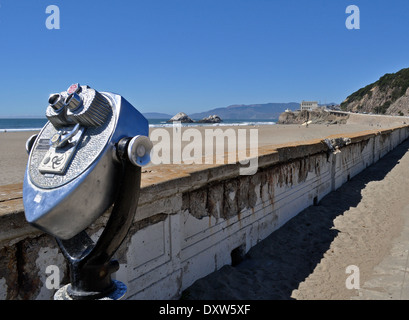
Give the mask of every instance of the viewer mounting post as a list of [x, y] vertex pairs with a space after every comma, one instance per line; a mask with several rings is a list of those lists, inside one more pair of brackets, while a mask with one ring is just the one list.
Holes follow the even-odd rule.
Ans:
[[[26, 146], [29, 157], [23, 185], [23, 197], [26, 219], [30, 224], [54, 236], [69, 266], [71, 283], [57, 290], [54, 299], [119, 299], [126, 293], [126, 284], [111, 279], [111, 275], [119, 269], [119, 262], [111, 259], [125, 238], [132, 224], [137, 207], [140, 189], [141, 167], [149, 163], [152, 144], [148, 137], [149, 133], [148, 121], [128, 102], [121, 96], [107, 92], [99, 92], [87, 86], [73, 84], [65, 91], [50, 96], [46, 114], [48, 121], [39, 134], [28, 139]], [[103, 232], [95, 243], [88, 235], [85, 230], [114, 204], [113, 208]]]

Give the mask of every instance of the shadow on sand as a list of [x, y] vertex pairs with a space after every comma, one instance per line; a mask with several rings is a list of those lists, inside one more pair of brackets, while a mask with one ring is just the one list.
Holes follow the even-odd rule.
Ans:
[[197, 281], [183, 292], [182, 299], [203, 300], [231, 300], [238, 299], [242, 300], [269, 299], [287, 300], [291, 298], [292, 291], [311, 274], [339, 232], [333, 228], [335, 218], [351, 208], [357, 206], [361, 200], [361, 192], [369, 182], [382, 180], [390, 172], [409, 149], [409, 139], [400, 145], [373, 165], [351, 179], [337, 190], [332, 192], [322, 199], [318, 205], [307, 208], [249, 251], [243, 261], [235, 266], [224, 266], [219, 270]]

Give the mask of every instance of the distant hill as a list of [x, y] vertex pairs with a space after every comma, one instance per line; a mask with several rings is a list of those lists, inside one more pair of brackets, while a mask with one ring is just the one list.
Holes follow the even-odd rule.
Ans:
[[386, 74], [377, 81], [362, 88], [348, 96], [341, 104], [341, 109], [346, 111], [363, 112], [393, 115], [409, 115], [409, 68], [405, 68], [395, 73]]
[[216, 108], [208, 111], [198, 113], [194, 113], [189, 115], [192, 119], [197, 120], [201, 119], [210, 115], [217, 115], [224, 119], [234, 120], [239, 119], [257, 120], [262, 119], [270, 120], [273, 119], [278, 119], [281, 113], [285, 111], [287, 108], [292, 110], [299, 109], [300, 104], [295, 102], [291, 102], [289, 103], [268, 103], [262, 104], [240, 105], [231, 105], [227, 107]]
[[174, 116], [172, 115], [167, 114], [163, 113], [152, 112], [148, 113], [143, 113], [143, 116], [147, 119], [169, 119]]
[[[288, 109], [293, 110], [297, 110], [300, 108], [300, 104], [295, 102], [290, 102], [288, 103], [269, 103], [261, 104], [239, 105], [231, 105], [227, 107], [221, 107], [198, 113], [189, 114], [189, 117], [194, 120], [200, 120], [211, 115], [218, 115], [221, 119], [236, 120], [240, 119], [253, 120], [258, 120], [262, 119], [269, 120], [278, 119], [281, 113]], [[151, 112], [142, 114], [148, 119], [170, 119], [175, 115], [166, 114], [164, 113]]]

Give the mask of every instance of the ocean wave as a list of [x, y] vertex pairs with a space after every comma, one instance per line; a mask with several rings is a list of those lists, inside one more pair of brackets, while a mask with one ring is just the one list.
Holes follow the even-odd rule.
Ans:
[[[268, 125], [274, 125], [277, 123], [272, 121], [268, 122], [254, 122], [250, 121], [248, 122], [242, 122], [236, 123], [232, 122], [212, 123], [181, 123], [181, 126], [186, 127], [195, 127], [210, 126], [214, 127], [215, 126], [247, 126]], [[175, 125], [172, 123], [160, 123], [158, 124], [149, 124], [150, 129], [151, 128], [161, 128], [172, 127]]]
[[[247, 126], [270, 125], [274, 125], [277, 123], [273, 121], [245, 121], [241, 122], [232, 122], [210, 123], [181, 123], [181, 127], [199, 127], [206, 126], [210, 127], [237, 126]], [[21, 127], [19, 128], [0, 128], [0, 132], [15, 132], [36, 131], [40, 131], [43, 127]], [[165, 121], [164, 122], [149, 124], [149, 128], [162, 128], [173, 127], [174, 125], [173, 123], [169, 123]]]
[[5, 129], [1, 128], [0, 127], [0, 132], [20, 132], [35, 131], [39, 131], [43, 128], [3, 128]]

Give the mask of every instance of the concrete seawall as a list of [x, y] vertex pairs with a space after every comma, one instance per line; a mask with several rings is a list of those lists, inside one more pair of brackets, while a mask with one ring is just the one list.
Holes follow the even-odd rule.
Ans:
[[[324, 140], [315, 140], [291, 144], [276, 148], [266, 146], [259, 149], [258, 172], [251, 176], [239, 176], [239, 165], [170, 165], [149, 167], [143, 175], [141, 194], [135, 221], [126, 239], [115, 256], [122, 266], [115, 276], [129, 286], [125, 299], [177, 299], [183, 290], [199, 279], [227, 264], [236, 263], [248, 250], [280, 227], [304, 209], [319, 202], [323, 197], [378, 160], [409, 137], [409, 126], [404, 125], [392, 129], [331, 136]], [[50, 274], [48, 266], [55, 265], [60, 269], [61, 286], [68, 282], [67, 267], [53, 239], [31, 227], [25, 222], [21, 196], [21, 185], [0, 187], [0, 299], [51, 299], [56, 290], [47, 288], [47, 278]], [[108, 212], [87, 230], [96, 240], [102, 231]]]

